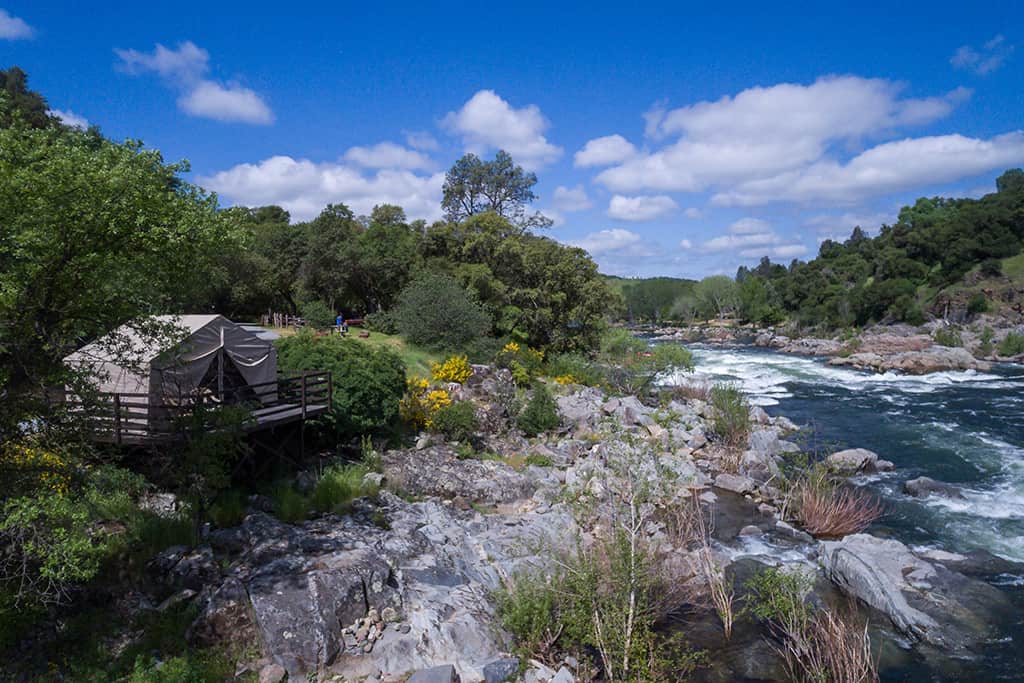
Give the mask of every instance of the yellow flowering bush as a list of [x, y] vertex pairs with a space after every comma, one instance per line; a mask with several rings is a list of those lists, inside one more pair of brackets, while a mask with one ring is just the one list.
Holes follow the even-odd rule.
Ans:
[[473, 375], [473, 371], [466, 355], [451, 356], [443, 363], [431, 363], [432, 373], [434, 381], [463, 383]]
[[399, 407], [400, 416], [406, 421], [418, 427], [430, 427], [434, 416], [443, 408], [451, 404], [452, 400], [448, 392], [442, 389], [431, 389], [430, 384], [426, 379], [418, 378], [410, 378], [407, 382], [407, 392], [400, 402]]
[[561, 385], [577, 384], [578, 382], [575, 377], [570, 374], [565, 374], [554, 377], [555, 382]]
[[21, 488], [40, 488], [50, 493], [64, 495], [68, 493], [71, 483], [70, 466], [60, 455], [52, 451], [23, 442], [4, 444], [0, 449], [0, 471], [8, 483], [17, 482]]
[[514, 382], [519, 385], [529, 384], [532, 378], [540, 374], [543, 368], [544, 356], [543, 351], [521, 346], [515, 342], [508, 342], [497, 355], [495, 361], [497, 366], [511, 370]]

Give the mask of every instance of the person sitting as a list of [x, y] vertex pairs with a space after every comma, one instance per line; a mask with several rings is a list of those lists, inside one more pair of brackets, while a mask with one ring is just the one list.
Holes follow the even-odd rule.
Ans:
[[343, 335], [347, 335], [349, 331], [349, 327], [342, 314], [339, 313], [336, 319], [336, 326], [339, 334]]

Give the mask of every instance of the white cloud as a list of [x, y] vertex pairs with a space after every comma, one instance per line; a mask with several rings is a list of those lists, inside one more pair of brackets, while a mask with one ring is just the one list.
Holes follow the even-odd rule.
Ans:
[[707, 252], [713, 252], [726, 251], [757, 246], [765, 246], [777, 243], [780, 238], [771, 232], [763, 233], [737, 234], [728, 234], [713, 238], [703, 243], [701, 249]]
[[515, 162], [530, 170], [535, 170], [560, 158], [563, 152], [561, 148], [550, 143], [543, 134], [549, 125], [537, 105], [528, 105], [517, 110], [491, 90], [480, 90], [457, 111], [449, 112], [441, 122], [445, 129], [462, 137], [465, 144], [470, 151], [481, 153], [488, 149], [502, 149], [511, 154]]
[[622, 162], [634, 156], [637, 150], [634, 145], [620, 135], [616, 134], [593, 139], [587, 142], [583, 148], [574, 154], [574, 166], [579, 167], [605, 166]]
[[701, 210], [694, 207], [689, 208], [685, 209], [684, 214], [686, 218], [693, 219], [699, 219], [703, 217], [703, 213]]
[[592, 203], [581, 183], [571, 188], [560, 186], [556, 187], [553, 197], [556, 208], [562, 211], [572, 212], [585, 210], [591, 208]]
[[158, 43], [152, 52], [142, 52], [132, 49], [114, 49], [119, 59], [118, 68], [128, 74], [137, 75], [151, 72], [159, 75], [168, 86], [180, 92], [178, 106], [189, 115], [227, 122], [239, 122], [264, 125], [274, 122], [274, 115], [262, 98], [252, 90], [234, 82], [224, 84], [205, 78], [209, 68], [209, 53], [190, 41], [185, 41], [172, 50]]
[[297, 160], [287, 156], [275, 156], [254, 164], [240, 164], [224, 171], [199, 179], [200, 184], [219, 193], [236, 204], [254, 206], [277, 204], [288, 210], [296, 220], [312, 219], [329, 203], [344, 202], [358, 214], [369, 214], [375, 205], [387, 203], [403, 207], [410, 219], [421, 218], [433, 220], [441, 218], [440, 200], [444, 174], [420, 175], [404, 169], [383, 169], [366, 176], [358, 169], [338, 163], [318, 163], [304, 159]]
[[662, 217], [678, 209], [676, 202], [669, 197], [664, 195], [654, 196], [641, 195], [632, 197], [619, 195], [614, 195], [610, 201], [607, 213], [612, 218], [629, 221], [647, 221]]
[[703, 242], [699, 247], [700, 251], [710, 254], [725, 252], [734, 252], [745, 258], [754, 258], [762, 256], [781, 258], [790, 258], [803, 255], [809, 250], [804, 245], [791, 240], [784, 239], [771, 229], [771, 225], [767, 221], [746, 216], [734, 222], [728, 228], [727, 233]]
[[693, 248], [693, 244], [691, 240], [683, 238], [679, 243], [679, 246], [681, 249], [688, 250]]
[[395, 168], [428, 170], [433, 167], [433, 162], [424, 154], [401, 146], [391, 142], [382, 142], [372, 146], [355, 146], [346, 151], [344, 155], [345, 160], [367, 168]]
[[959, 47], [950, 59], [950, 64], [957, 68], [971, 71], [979, 75], [985, 75], [1000, 68], [1013, 51], [1015, 46], [1006, 43], [1004, 36], [998, 34], [977, 50], [970, 46], [966, 45]]
[[820, 242], [826, 239], [843, 240], [848, 239], [855, 226], [860, 226], [865, 233], [875, 233], [882, 224], [891, 224], [895, 216], [884, 213], [860, 213], [846, 212], [841, 214], [820, 214], [811, 217], [803, 224], [807, 227], [814, 229]]
[[86, 118], [77, 114], [70, 110], [62, 110], [52, 109], [49, 113], [59, 119], [65, 126], [76, 127], [86, 129], [90, 126]]
[[35, 33], [34, 29], [26, 22], [21, 18], [13, 16], [4, 9], [0, 9], [0, 39], [9, 40], [28, 39], [33, 37]]
[[205, 80], [179, 98], [178, 103], [182, 110], [193, 116], [227, 122], [239, 122], [264, 125], [274, 122], [274, 114], [260, 96], [252, 90], [233, 83], [225, 86], [215, 82]]
[[755, 87], [721, 99], [668, 110], [657, 106], [645, 115], [648, 136], [654, 138], [674, 136], [675, 140], [657, 150], [639, 154], [598, 174], [596, 181], [617, 192], [659, 191], [696, 192], [714, 189], [727, 193], [736, 186], [802, 170], [827, 159], [832, 151], [859, 147], [865, 140], [885, 135], [904, 127], [929, 123], [949, 114], [958, 103], [970, 96], [970, 91], [960, 88], [941, 96], [921, 98], [901, 98], [902, 85], [891, 81], [850, 76], [829, 76], [808, 85], [785, 83], [767, 87]]
[[439, 149], [439, 143], [429, 132], [423, 131], [404, 131], [406, 142], [409, 147], [419, 150], [426, 151], [433, 151]]
[[858, 155], [845, 164], [830, 160], [824, 160], [804, 168], [742, 183], [734, 189], [713, 195], [713, 203], [731, 205], [753, 205], [782, 200], [848, 202], [870, 196], [911, 189], [915, 187], [948, 182], [1024, 162], [1024, 131], [1019, 130], [986, 140], [955, 135], [912, 138], [881, 144]]
[[729, 226], [730, 233], [739, 234], [754, 234], [767, 232], [770, 228], [770, 224], [766, 221], [757, 218], [745, 217], [736, 221]]
[[740, 252], [741, 256], [747, 258], [757, 258], [764, 256], [789, 259], [799, 257], [808, 253], [808, 248], [802, 244], [795, 243], [775, 246], [765, 249], [760, 248], [746, 249]]
[[570, 243], [582, 248], [595, 256], [612, 252], [617, 252], [627, 248], [635, 248], [641, 245], [642, 237], [637, 233], [621, 228], [612, 228], [591, 233], [580, 239]]

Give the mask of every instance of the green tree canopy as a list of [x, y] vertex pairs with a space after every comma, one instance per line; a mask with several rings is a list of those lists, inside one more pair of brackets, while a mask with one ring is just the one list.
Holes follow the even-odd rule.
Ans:
[[508, 220], [521, 230], [549, 227], [552, 221], [538, 212], [527, 215], [527, 206], [537, 198], [532, 189], [537, 182], [536, 174], [527, 172], [520, 166], [515, 164], [509, 154], [500, 149], [492, 161], [484, 161], [472, 153], [466, 154], [456, 162], [446, 174], [443, 190], [442, 206], [449, 221], [456, 223], [476, 215], [492, 212]]

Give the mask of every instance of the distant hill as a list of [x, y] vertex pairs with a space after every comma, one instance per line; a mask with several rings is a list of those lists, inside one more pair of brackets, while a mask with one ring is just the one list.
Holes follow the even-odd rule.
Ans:
[[982, 312], [996, 313], [1013, 320], [1021, 319], [1024, 282], [1024, 170], [1012, 169], [997, 178], [996, 191], [979, 199], [923, 198], [901, 210], [895, 225], [882, 225], [877, 236], [869, 237], [859, 225], [845, 242], [828, 240], [821, 244], [818, 256], [809, 262], [793, 261], [787, 268], [773, 263], [766, 257], [753, 269], [741, 267], [736, 278], [743, 290], [755, 291], [767, 303], [747, 316], [756, 322], [763, 313], [776, 316], [780, 313], [804, 326], [826, 328], [861, 326], [875, 322], [905, 322], [919, 325], [930, 316], [962, 321]]

